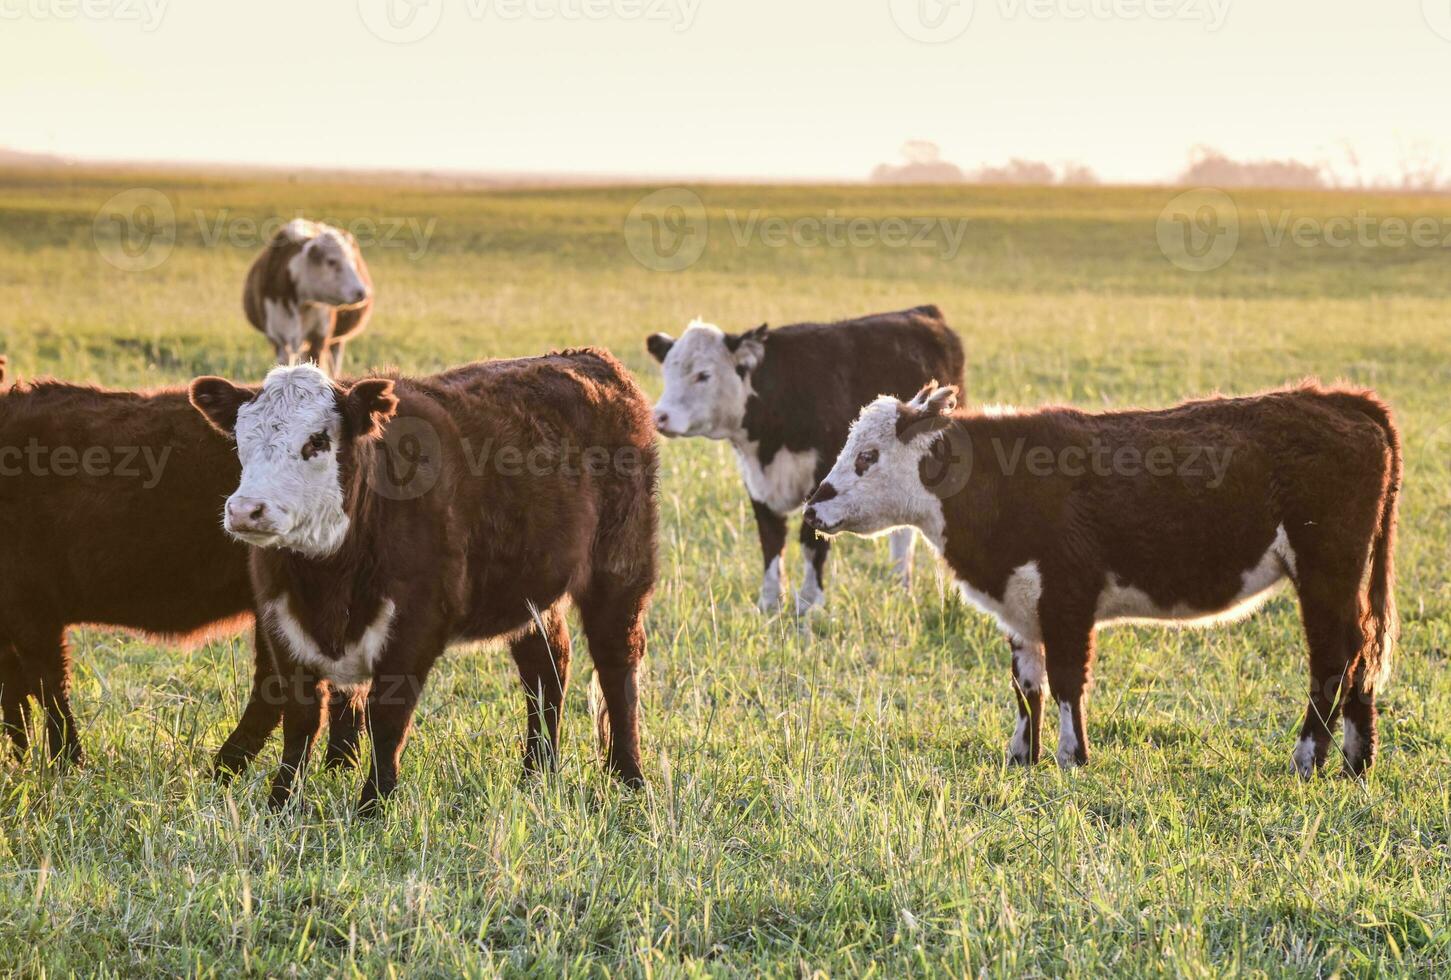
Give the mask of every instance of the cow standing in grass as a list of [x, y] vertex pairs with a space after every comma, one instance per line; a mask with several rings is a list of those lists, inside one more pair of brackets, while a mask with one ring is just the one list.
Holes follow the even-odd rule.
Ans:
[[253, 547], [251, 567], [258, 612], [293, 695], [283, 712], [284, 756], [270, 796], [274, 807], [285, 803], [317, 733], [325, 681], [365, 697], [373, 762], [361, 799], [365, 810], [392, 792], [414, 709], [431, 666], [450, 643], [507, 635], [527, 696], [526, 770], [552, 765], [571, 652], [563, 608], [571, 599], [579, 610], [608, 715], [608, 766], [629, 785], [640, 784], [636, 671], [646, 649], [643, 617], [655, 580], [656, 515], [654, 434], [648, 402], [618, 362], [603, 351], [583, 350], [530, 359], [477, 363], [423, 379], [373, 378], [339, 386], [312, 365], [273, 369], [259, 393], [213, 377], [195, 381], [192, 401], [218, 429], [235, 437], [243, 474], [223, 510], [226, 529]]
[[1009, 639], [1020, 719], [1007, 751], [1011, 763], [1037, 761], [1044, 680], [1059, 708], [1058, 764], [1068, 768], [1088, 761], [1083, 698], [1089, 682], [1097, 627], [1119, 621], [1160, 621], [1209, 624], [1246, 615], [1283, 579], [1295, 584], [1309, 648], [1310, 704], [1292, 757], [1295, 771], [1308, 778], [1324, 763], [1338, 716], [1344, 712], [1343, 768], [1357, 776], [1371, 764], [1377, 745], [1375, 695], [1388, 674], [1396, 632], [1393, 557], [1402, 466], [1399, 437], [1387, 407], [1370, 392], [1307, 386], [1250, 397], [1191, 402], [1169, 410], [1090, 414], [1061, 407], [1031, 412], [955, 413], [956, 390], [929, 386], [907, 403], [884, 396], [863, 410], [839, 459], [813, 497], [805, 519], [823, 533], [873, 534], [904, 525], [919, 528], [944, 557], [967, 599], [995, 616]]
[[[860, 408], [882, 393], [907, 397], [933, 377], [961, 384], [964, 362], [961, 342], [934, 305], [828, 324], [804, 323], [769, 330], [765, 325], [742, 334], [728, 334], [697, 319], [678, 340], [660, 332], [648, 338], [648, 351], [662, 364], [665, 386], [655, 410], [656, 427], [667, 437], [697, 436], [730, 441], [737, 458], [756, 519], [765, 569], [758, 604], [763, 611], [776, 612], [782, 600], [781, 562], [787, 534], [787, 518], [801, 507], [837, 457]], [[800, 615], [825, 603], [824, 568], [830, 543], [803, 522], [800, 535], [804, 567], [794, 606]], [[910, 585], [913, 532], [906, 530], [892, 537], [892, 554], [904, 586]]]
[[[135, 629], [164, 642], [188, 645], [245, 628], [251, 622], [252, 596], [247, 568], [247, 549], [223, 532], [216, 511], [241, 474], [233, 448], [197, 415], [184, 388], [134, 393], [45, 380], [19, 383], [0, 392], [0, 714], [17, 755], [27, 751], [30, 698], [41, 704], [51, 756], [78, 763], [84, 754], [69, 697], [71, 674], [67, 629], [77, 623]], [[246, 765], [282, 717], [272, 660], [259, 633], [252, 692], [241, 721], [217, 756], [218, 771], [224, 775]], [[357, 718], [339, 701], [330, 730], [329, 762], [348, 760], [357, 745]]]
[[293, 364], [304, 358], [331, 375], [341, 374], [346, 342], [366, 328], [373, 306], [372, 278], [354, 238], [345, 231], [326, 224], [296, 218], [278, 231], [250, 267], [244, 290], [243, 307], [249, 322], [272, 342], [279, 364]]

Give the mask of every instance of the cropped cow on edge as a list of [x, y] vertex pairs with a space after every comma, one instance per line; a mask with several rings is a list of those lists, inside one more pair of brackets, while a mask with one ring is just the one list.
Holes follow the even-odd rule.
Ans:
[[[50, 755], [73, 762], [82, 761], [82, 744], [69, 700], [70, 658], [66, 631], [75, 623], [122, 627], [185, 646], [238, 631], [251, 622], [252, 601], [246, 548], [221, 531], [216, 509], [235, 486], [240, 472], [234, 449], [190, 407], [187, 390], [121, 391], [44, 380], [18, 383], [0, 392], [0, 713], [17, 755], [27, 752], [29, 698], [43, 706]], [[260, 634], [252, 692], [242, 719], [217, 756], [218, 771], [225, 776], [253, 757], [281, 717], [281, 705], [266, 689], [275, 674]], [[329, 762], [344, 763], [356, 748], [357, 720], [340, 704], [330, 726]]]
[[1250, 397], [1188, 402], [1174, 409], [1091, 414], [1058, 407], [1023, 413], [954, 414], [955, 389], [926, 386], [909, 404], [883, 397], [864, 410], [833, 470], [814, 496], [806, 518], [824, 533], [872, 534], [901, 525], [917, 526], [944, 556], [967, 599], [997, 617], [1012, 647], [1019, 720], [1007, 752], [1010, 763], [1037, 761], [1044, 677], [1059, 708], [1058, 761], [1068, 768], [1088, 759], [1083, 708], [1097, 626], [1126, 621], [1211, 623], [1246, 615], [1284, 578], [1294, 582], [1309, 647], [1310, 703], [1293, 756], [1295, 771], [1308, 778], [1324, 763], [1338, 714], [1345, 712], [1343, 755], [1346, 773], [1360, 775], [1372, 762], [1377, 742], [1375, 694], [1388, 675], [1397, 628], [1393, 557], [1402, 466], [1399, 437], [1388, 409], [1373, 393], [1307, 385]]
[[250, 323], [265, 334], [274, 347], [279, 364], [293, 364], [302, 356], [333, 376], [341, 372], [346, 341], [363, 331], [371, 315], [373, 302], [372, 279], [355, 240], [346, 232], [326, 224], [296, 218], [278, 231], [250, 268], [244, 289], [243, 308]]
[[[582, 349], [538, 358], [472, 364], [424, 379], [372, 378], [339, 387], [312, 365], [273, 369], [258, 395], [218, 378], [199, 378], [192, 386], [193, 403], [221, 430], [234, 435], [242, 465], [241, 483], [225, 504], [227, 531], [252, 545], [252, 579], [260, 617], [293, 691], [315, 691], [322, 680], [365, 694], [373, 764], [362, 795], [367, 810], [395, 789], [400, 757], [423, 682], [448, 643], [507, 635], [525, 689], [528, 711], [525, 768], [549, 767], [553, 761], [571, 651], [563, 607], [571, 598], [580, 612], [608, 712], [608, 765], [626, 784], [640, 785], [636, 672], [646, 647], [643, 619], [655, 577], [656, 516], [654, 435], [648, 402], [621, 366], [606, 352]], [[319, 707], [303, 698], [283, 708], [284, 758], [273, 784], [272, 805], [285, 804], [319, 727]], [[400, 472], [411, 460], [422, 468]]]
[[[882, 393], [907, 398], [932, 377], [961, 383], [964, 361], [961, 343], [934, 305], [829, 324], [803, 323], [770, 330], [765, 326], [734, 336], [696, 319], [677, 340], [659, 332], [648, 338], [647, 349], [663, 366], [665, 389], [655, 409], [656, 426], [667, 437], [697, 436], [730, 441], [735, 452], [756, 517], [765, 573], [758, 603], [763, 612], [776, 612], [782, 600], [781, 561], [787, 534], [786, 518], [799, 509], [836, 459], [859, 409]], [[824, 568], [830, 543], [803, 523], [800, 534], [804, 564], [802, 582], [795, 596], [798, 615], [824, 604]], [[909, 529], [892, 536], [892, 555], [905, 586], [910, 584], [913, 532]]]

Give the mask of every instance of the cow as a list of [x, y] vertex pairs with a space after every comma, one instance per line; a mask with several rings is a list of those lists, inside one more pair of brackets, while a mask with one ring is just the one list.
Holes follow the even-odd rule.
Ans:
[[250, 267], [243, 292], [243, 308], [249, 322], [272, 342], [279, 364], [292, 364], [304, 357], [332, 375], [342, 372], [345, 344], [365, 329], [373, 308], [373, 283], [355, 239], [345, 231], [324, 223], [295, 218], [277, 231]]
[[[245, 547], [223, 532], [216, 511], [241, 474], [233, 449], [192, 409], [185, 387], [133, 393], [38, 379], [0, 391], [0, 715], [17, 757], [28, 752], [30, 698], [43, 707], [50, 756], [69, 763], [83, 762], [83, 750], [69, 696], [71, 662], [66, 632], [77, 623], [133, 629], [164, 642], [186, 645], [237, 632], [251, 624], [253, 606]], [[259, 636], [252, 691], [241, 721], [217, 755], [217, 773], [225, 778], [257, 752], [282, 715], [272, 663]], [[357, 718], [340, 707], [334, 715], [327, 758], [333, 766], [348, 761], [357, 744]]]
[[425, 378], [375, 377], [338, 385], [313, 365], [273, 368], [258, 393], [214, 376], [192, 382], [192, 402], [218, 430], [235, 439], [242, 477], [222, 509], [226, 531], [251, 547], [251, 577], [259, 615], [292, 697], [283, 710], [283, 757], [269, 796], [274, 808], [287, 804], [319, 726], [318, 697], [295, 697], [328, 682], [363, 700], [374, 749], [359, 808], [370, 813], [396, 789], [400, 757], [427, 673], [448, 644], [505, 636], [526, 692], [525, 772], [552, 767], [571, 652], [563, 608], [571, 600], [579, 611], [604, 701], [608, 768], [628, 786], [642, 785], [637, 714], [637, 668], [645, 652], [644, 614], [655, 583], [656, 453], [649, 403], [620, 364], [606, 351], [582, 348], [529, 359], [480, 362]]
[[[770, 329], [766, 325], [735, 335], [696, 319], [677, 339], [658, 332], [647, 339], [648, 352], [662, 365], [665, 389], [654, 410], [659, 433], [669, 438], [694, 436], [729, 441], [739, 464], [756, 521], [764, 569], [757, 607], [769, 614], [780, 610], [783, 588], [781, 566], [789, 516], [799, 510], [838, 455], [860, 407], [883, 393], [906, 398], [933, 377], [961, 383], [964, 366], [963, 346], [936, 306], [927, 305], [899, 312], [873, 315], [834, 323], [802, 323]], [[795, 613], [804, 615], [825, 604], [824, 570], [830, 542], [804, 523], [799, 531], [804, 567], [795, 598]], [[910, 587], [914, 534], [907, 530], [892, 536], [891, 551], [903, 587]]]
[[901, 525], [918, 528], [944, 558], [967, 600], [996, 617], [1010, 644], [1018, 720], [1006, 754], [1010, 764], [1037, 763], [1044, 680], [1058, 707], [1057, 763], [1068, 769], [1088, 761], [1083, 698], [1090, 680], [1097, 628], [1119, 622], [1218, 623], [1247, 615], [1284, 580], [1294, 584], [1309, 649], [1310, 702], [1292, 756], [1294, 772], [1308, 779], [1324, 764], [1338, 716], [1344, 711], [1343, 770], [1358, 777], [1372, 764], [1377, 744], [1375, 696], [1388, 677], [1398, 625], [1393, 592], [1397, 505], [1402, 473], [1400, 438], [1388, 407], [1373, 392], [1306, 384], [1253, 396], [1192, 401], [1167, 410], [1092, 414], [1068, 408], [955, 412], [957, 389], [927, 385], [908, 402], [882, 397], [863, 410], [830, 473], [814, 494], [804, 518], [821, 533], [875, 534]]

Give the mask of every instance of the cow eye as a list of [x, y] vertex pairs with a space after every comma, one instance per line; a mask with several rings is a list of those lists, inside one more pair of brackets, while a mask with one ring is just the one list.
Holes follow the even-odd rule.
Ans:
[[340, 268], [340, 263], [335, 259], [329, 259], [328, 262], [329, 267], [336, 269]]
[[324, 431], [319, 431], [311, 436], [306, 444], [302, 447], [301, 455], [304, 460], [309, 460], [321, 453], [329, 451], [331, 447], [330, 435]]
[[695, 380], [697, 382], [704, 382], [710, 379], [710, 372], [701, 372], [696, 375]]
[[862, 475], [873, 465], [879, 460], [879, 452], [875, 449], [868, 449], [858, 454], [855, 463], [855, 471], [858, 476]]

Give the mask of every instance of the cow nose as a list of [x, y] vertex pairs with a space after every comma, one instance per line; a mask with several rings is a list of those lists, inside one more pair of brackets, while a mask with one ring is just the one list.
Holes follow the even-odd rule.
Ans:
[[667, 412], [657, 410], [654, 414], [655, 423], [658, 429], [664, 431], [668, 429], [669, 421], [669, 416]]
[[807, 507], [803, 515], [803, 521], [809, 527], [820, 530], [821, 526], [819, 519], [813, 507]]
[[227, 525], [234, 531], [263, 531], [271, 529], [274, 524], [266, 502], [253, 498], [234, 498], [228, 501], [226, 508]]
[[368, 298], [368, 292], [365, 288], [359, 287], [353, 291], [350, 301], [352, 303], [359, 303]]

